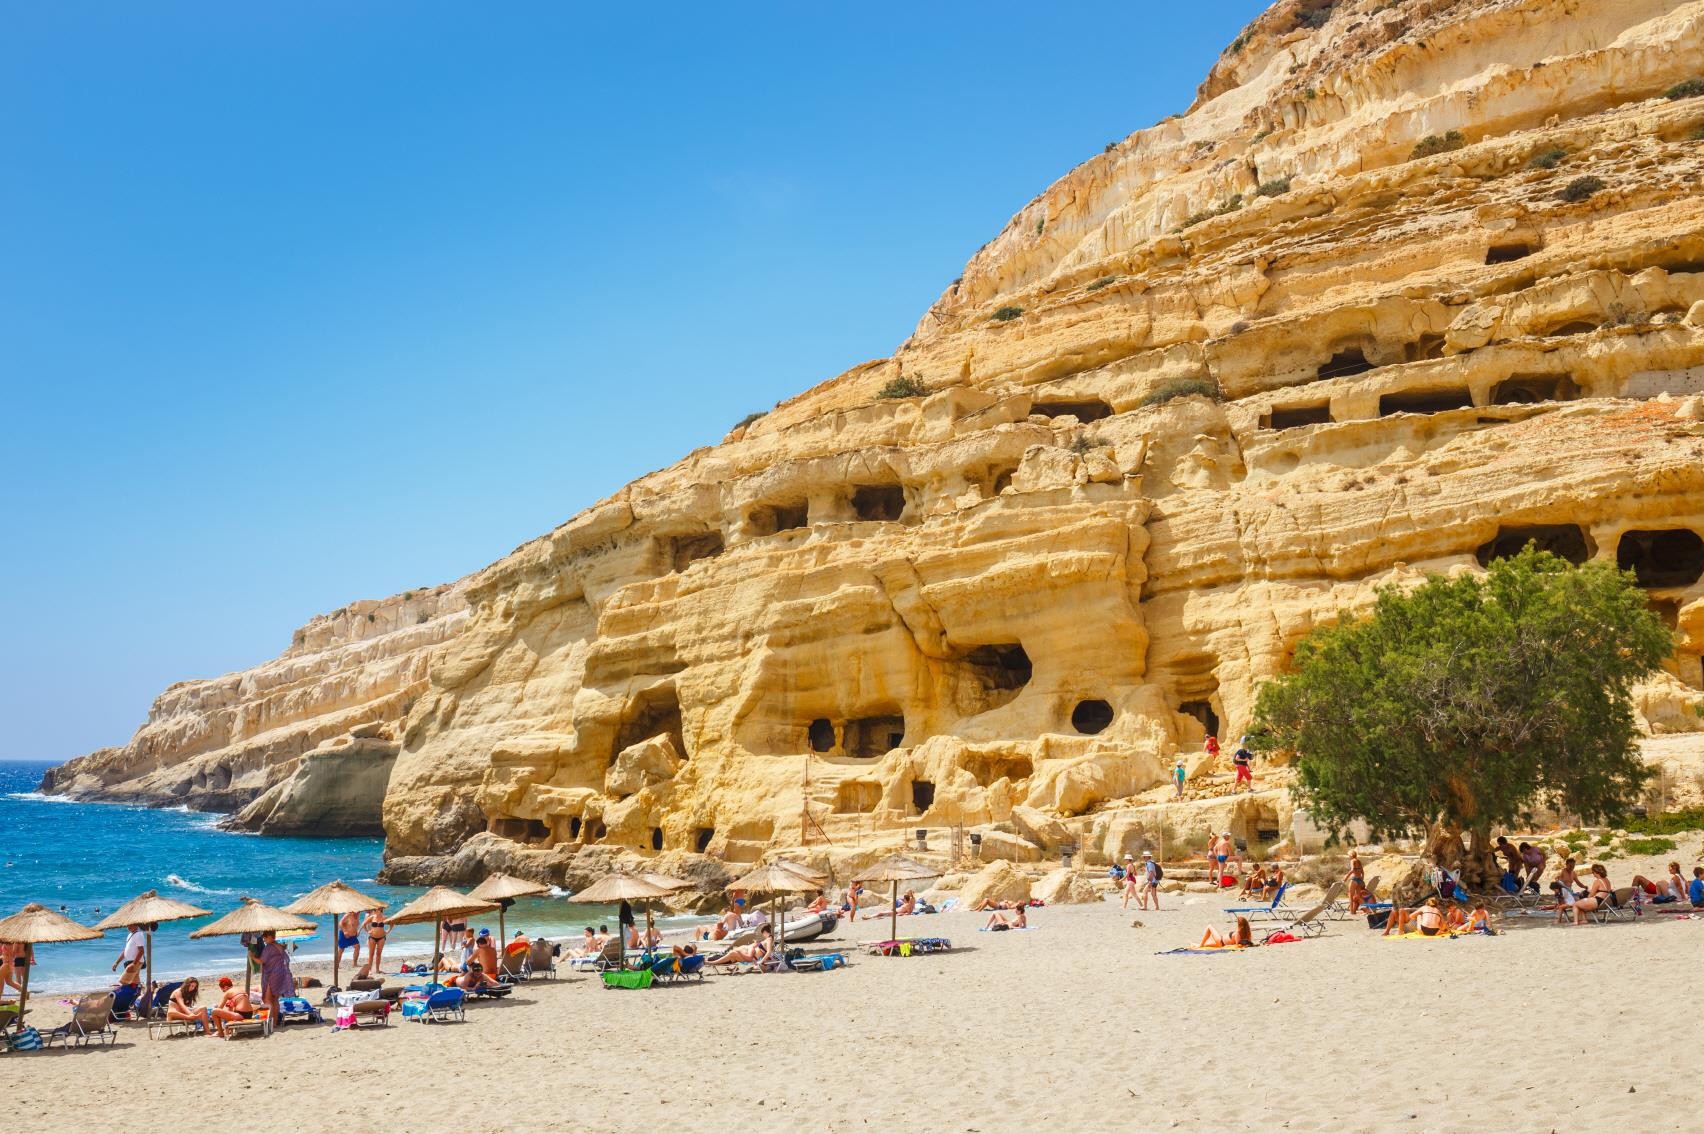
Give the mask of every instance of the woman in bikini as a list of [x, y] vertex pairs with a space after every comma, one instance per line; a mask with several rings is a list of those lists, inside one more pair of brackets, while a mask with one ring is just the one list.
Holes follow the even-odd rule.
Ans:
[[1573, 923], [1577, 926], [1587, 924], [1587, 914], [1606, 908], [1613, 903], [1613, 888], [1608, 881], [1606, 868], [1600, 863], [1595, 863], [1590, 868], [1591, 878], [1587, 894], [1577, 899], [1573, 905]]
[[363, 925], [369, 944], [369, 967], [373, 973], [382, 974], [382, 955], [388, 934], [388, 922], [385, 916], [385, 907], [381, 906], [368, 914]]
[[233, 987], [233, 981], [228, 977], [220, 977], [219, 984], [223, 994], [218, 1006], [209, 1010], [208, 1015], [220, 1037], [227, 1036], [227, 1024], [252, 1018], [255, 1013], [251, 998], [247, 992]]
[[1438, 900], [1435, 896], [1427, 899], [1425, 904], [1417, 911], [1414, 920], [1421, 934], [1425, 936], [1437, 936], [1445, 929], [1445, 915]]
[[1009, 919], [999, 912], [993, 912], [983, 928], [989, 931], [1003, 931], [1027, 929], [1027, 907], [1019, 904], [1014, 911], [1014, 916]]
[[1232, 936], [1228, 939], [1219, 935], [1210, 925], [1206, 928], [1197, 948], [1242, 948], [1253, 947], [1252, 932], [1250, 924], [1245, 917], [1238, 915], [1235, 920], [1235, 928]]
[[1345, 878], [1348, 894], [1348, 908], [1351, 915], [1358, 914], [1361, 904], [1371, 900], [1365, 884], [1364, 867], [1356, 851], [1349, 852], [1349, 866]]
[[198, 1009], [195, 1004], [199, 991], [199, 980], [194, 977], [189, 977], [173, 992], [167, 1005], [166, 1016], [168, 1020], [198, 1024], [205, 1034], [213, 1034], [210, 1011], [206, 1009]]
[[773, 947], [773, 932], [770, 926], [764, 925], [757, 940], [747, 946], [732, 948], [723, 955], [705, 962], [709, 965], [722, 965], [744, 962], [760, 964], [771, 955]]

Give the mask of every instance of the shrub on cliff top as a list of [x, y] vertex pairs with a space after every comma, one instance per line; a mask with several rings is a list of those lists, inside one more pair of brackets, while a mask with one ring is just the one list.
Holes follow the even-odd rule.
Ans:
[[1286, 176], [1269, 180], [1260, 184], [1255, 191], [1255, 196], [1266, 197], [1274, 197], [1289, 193], [1291, 186], [1290, 178]]
[[734, 429], [739, 429], [747, 427], [766, 415], [766, 411], [758, 411], [746, 415], [735, 424]]
[[1564, 149], [1553, 147], [1544, 150], [1533, 156], [1527, 163], [1527, 168], [1532, 170], [1543, 169], [1547, 170], [1553, 169], [1568, 156], [1568, 151]]
[[1215, 401], [1220, 400], [1220, 392], [1216, 384], [1207, 379], [1180, 379], [1166, 382], [1141, 400], [1140, 406], [1159, 405], [1180, 398], [1194, 396], [1203, 396]]
[[1114, 283], [1117, 277], [1113, 276], [1107, 276], [1096, 280], [1087, 285], [1086, 291], [1097, 291]]
[[1260, 687], [1254, 716], [1259, 747], [1297, 753], [1295, 799], [1326, 830], [1342, 833], [1355, 819], [1365, 820], [1376, 836], [1425, 832], [1428, 851], [1445, 863], [1462, 855], [1464, 834], [1468, 884], [1495, 877], [1489, 843], [1491, 829], [1510, 826], [1537, 804], [1590, 819], [1624, 814], [1652, 773], [1640, 757], [1630, 689], [1673, 650], [1673, 636], [1653, 612], [1632, 574], [1598, 561], [1577, 567], [1530, 545], [1516, 556], [1494, 561], [1485, 575], [1434, 576], [1414, 590], [1382, 587], [1371, 615], [1316, 628], [1298, 644], [1290, 672]]
[[1585, 201], [1606, 187], [1605, 181], [1597, 177], [1588, 175], [1573, 179], [1559, 194], [1564, 201], [1576, 203]]
[[1676, 84], [1665, 90], [1665, 97], [1671, 100], [1678, 100], [1693, 97], [1704, 96], [1704, 78], [1694, 78]]
[[1025, 312], [1022, 307], [1008, 305], [998, 308], [991, 317], [995, 321], [1007, 322], [1018, 318]]
[[1411, 160], [1458, 150], [1466, 145], [1466, 139], [1460, 131], [1450, 130], [1441, 136], [1429, 135], [1420, 140], [1413, 148], [1410, 155]]
[[900, 399], [926, 396], [929, 392], [929, 387], [922, 381], [903, 375], [891, 380], [883, 386], [877, 396], [884, 399]]

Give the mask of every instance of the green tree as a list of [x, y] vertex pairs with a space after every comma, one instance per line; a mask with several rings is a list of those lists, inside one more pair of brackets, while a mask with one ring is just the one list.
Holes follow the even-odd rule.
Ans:
[[1577, 567], [1530, 545], [1516, 556], [1493, 562], [1485, 576], [1433, 577], [1416, 589], [1383, 588], [1370, 617], [1315, 629], [1299, 644], [1291, 671], [1259, 689], [1254, 733], [1262, 747], [1296, 752], [1299, 775], [1293, 795], [1326, 829], [1340, 835], [1351, 820], [1364, 819], [1376, 836], [1425, 834], [1428, 852], [1440, 863], [1462, 867], [1470, 884], [1484, 882], [1492, 870], [1489, 835], [1538, 803], [1591, 819], [1619, 814], [1634, 800], [1650, 773], [1638, 756], [1629, 686], [1653, 670], [1673, 648], [1672, 635], [1650, 609], [1632, 574], [1598, 562]]

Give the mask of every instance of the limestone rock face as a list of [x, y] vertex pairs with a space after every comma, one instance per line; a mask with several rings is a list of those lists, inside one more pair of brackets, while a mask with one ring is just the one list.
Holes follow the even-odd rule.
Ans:
[[[285, 654], [256, 668], [208, 680], [187, 681], [172, 686], [155, 701], [146, 721], [128, 744], [79, 757], [47, 772], [41, 790], [82, 799], [187, 806], [199, 810], [236, 812], [294, 776], [304, 757], [336, 740], [397, 739], [407, 707], [427, 689], [427, 660], [431, 650], [459, 634], [468, 614], [462, 589], [455, 585], [417, 590], [384, 600], [357, 602], [299, 628]], [[333, 825], [323, 833], [376, 830], [396, 744], [384, 762], [385, 780], [375, 780], [377, 764], [370, 760], [325, 763], [304, 776], [275, 820], [277, 833], [304, 833], [289, 816], [293, 807], [308, 806], [303, 816], [320, 815]], [[327, 801], [343, 771], [350, 774], [349, 790], [362, 801], [363, 813], [334, 820], [312, 800]]]
[[[1247, 838], [1297, 821], [1287, 797], [1163, 805], [1153, 799], [1175, 756], [1245, 728], [1256, 692], [1313, 626], [1370, 606], [1377, 586], [1472, 570], [1533, 540], [1564, 555], [1631, 567], [1678, 636], [1668, 674], [1640, 694], [1652, 729], [1697, 729], [1704, 644], [1704, 211], [1704, 99], [1664, 99], [1672, 84], [1704, 75], [1704, 4], [1693, 0], [1341, 0], [1317, 29], [1300, 0], [1279, 0], [1225, 51], [1190, 109], [1085, 160], [1025, 207], [969, 264], [893, 355], [852, 368], [596, 504], [457, 585], [468, 611], [443, 622], [420, 683], [420, 653], [384, 688], [404, 720], [383, 822], [393, 856], [448, 855], [483, 830], [535, 851], [605, 847], [752, 862], [774, 847], [889, 844], [911, 828], [1052, 828], [1031, 814], [1066, 824], [1091, 857], [1134, 853], [1212, 824]], [[290, 655], [200, 693], [169, 692], [136, 743], [64, 777], [84, 790], [172, 790], [213, 760], [251, 795], [273, 782], [264, 747], [275, 706], [252, 678], [320, 655]], [[358, 722], [291, 707], [289, 759]], [[301, 689], [340, 688], [329, 660]], [[927, 393], [882, 397], [902, 377]]]
[[231, 818], [228, 827], [262, 834], [319, 837], [381, 836], [380, 814], [398, 749], [396, 741], [373, 737], [346, 738], [306, 754], [297, 761], [292, 772]]
[[1050, 905], [1095, 903], [1103, 900], [1105, 894], [1087, 875], [1068, 869], [1061, 868], [1048, 874], [1032, 887], [1031, 896]]

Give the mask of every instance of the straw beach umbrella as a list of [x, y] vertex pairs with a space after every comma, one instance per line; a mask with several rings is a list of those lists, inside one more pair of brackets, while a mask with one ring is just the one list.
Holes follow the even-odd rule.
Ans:
[[145, 1018], [152, 1016], [152, 999], [153, 995], [152, 964], [154, 957], [152, 933], [157, 923], [196, 918], [208, 915], [212, 911], [184, 902], [160, 896], [152, 889], [125, 904], [112, 914], [96, 924], [95, 928], [101, 930], [119, 929], [132, 925], [142, 925], [145, 934], [146, 998], [143, 1003], [143, 1014]]
[[942, 872], [903, 855], [893, 854], [879, 861], [856, 876], [853, 881], [868, 882], [892, 882], [893, 911], [890, 917], [890, 933], [893, 939], [897, 939], [897, 924], [898, 884], [902, 881], [915, 881], [939, 877]]
[[[241, 898], [242, 906], [189, 935], [193, 939], [297, 930], [312, 930], [315, 926], [309, 921], [245, 896]], [[245, 995], [252, 989], [252, 967], [245, 957]]]
[[432, 922], [434, 926], [434, 948], [429, 980], [436, 983], [441, 950], [441, 923], [445, 918], [474, 916], [490, 913], [498, 908], [496, 903], [474, 898], [444, 886], [435, 886], [387, 919], [393, 924], [408, 924]]
[[[31, 903], [15, 914], [0, 921], [0, 943], [30, 945], [91, 940], [104, 936], [101, 931], [81, 925], [37, 903]], [[18, 1026], [22, 1029], [27, 1005], [30, 965], [25, 964], [21, 978], [17, 1020]]]
[[784, 909], [778, 917], [775, 912], [777, 898], [779, 894], [809, 892], [819, 889], [822, 884], [802, 871], [806, 869], [784, 860], [776, 860], [728, 884], [724, 889], [730, 892], [745, 890], [771, 894], [772, 920], [776, 927], [778, 948], [785, 959], [785, 938]]
[[549, 885], [538, 883], [503, 873], [495, 873], [469, 892], [469, 897], [496, 903], [498, 907], [499, 925], [499, 948], [506, 949], [506, 910], [515, 898], [548, 894], [551, 889]]
[[[634, 901], [649, 902], [669, 895], [679, 888], [659, 884], [665, 877], [654, 875], [649, 878], [625, 871], [615, 871], [566, 899], [570, 902], [585, 904], [615, 904]], [[650, 907], [647, 903], [647, 940], [653, 924]], [[624, 956], [626, 946], [623, 941]]]
[[333, 919], [331, 935], [334, 952], [333, 985], [338, 985], [341, 953], [337, 921], [344, 914], [366, 912], [384, 907], [386, 903], [356, 891], [340, 880], [334, 880], [282, 908], [284, 913], [305, 916], [331, 915]]

